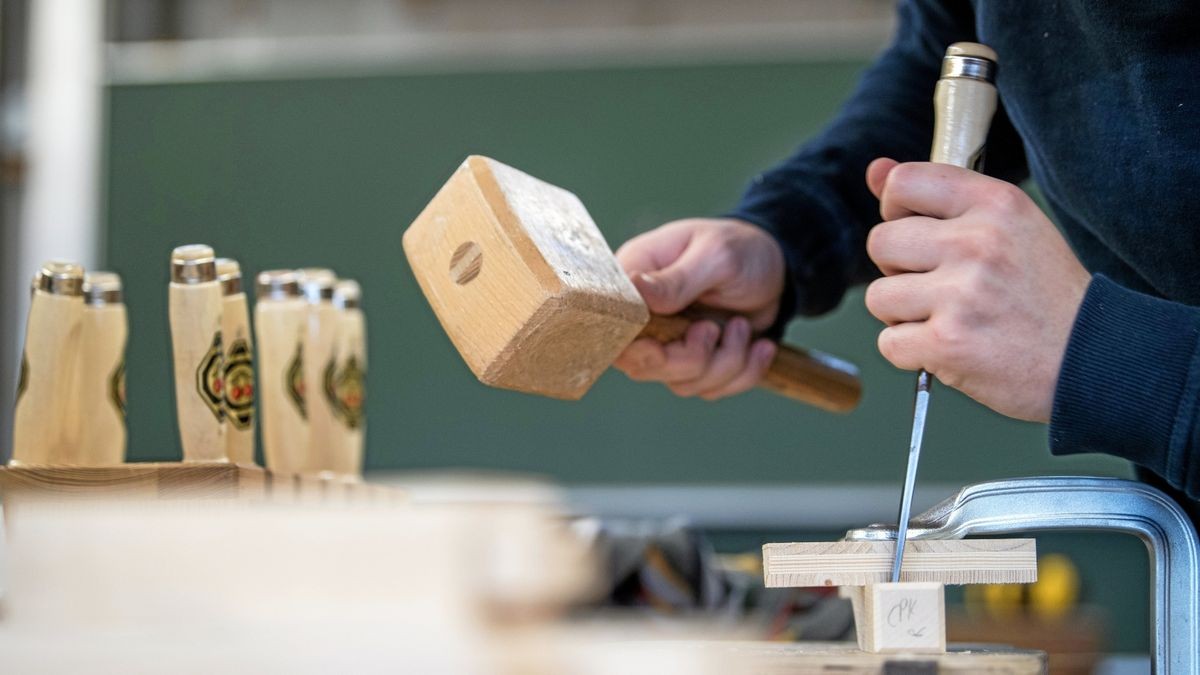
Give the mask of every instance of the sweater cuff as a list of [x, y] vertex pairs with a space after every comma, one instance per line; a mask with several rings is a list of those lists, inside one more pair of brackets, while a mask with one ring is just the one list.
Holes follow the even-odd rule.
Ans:
[[1071, 333], [1057, 383], [1049, 431], [1051, 453], [1058, 455], [1099, 452], [1125, 458], [1162, 476], [1172, 485], [1183, 490], [1191, 475], [1188, 452], [1200, 374], [1191, 371], [1197, 367], [1197, 340], [1200, 333], [1200, 313], [1194, 308], [1131, 291], [1097, 273], [1088, 287]]
[[[852, 265], [847, 235], [838, 224], [848, 222], [849, 216], [839, 211], [835, 205], [796, 185], [766, 189], [756, 185], [765, 194], [759, 195], [753, 187], [737, 207], [722, 216], [746, 221], [763, 229], [775, 239], [783, 254], [786, 272], [785, 285], [778, 316], [770, 331], [780, 335], [787, 324], [797, 315], [816, 316], [835, 308], [849, 286], [849, 271]], [[788, 194], [784, 205], [772, 198], [771, 192]]]

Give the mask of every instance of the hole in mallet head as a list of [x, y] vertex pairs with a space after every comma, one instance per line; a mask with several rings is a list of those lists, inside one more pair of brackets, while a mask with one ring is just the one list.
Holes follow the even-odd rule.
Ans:
[[471, 281], [479, 275], [482, 265], [482, 251], [478, 244], [471, 242], [466, 242], [458, 247], [451, 256], [450, 263], [450, 272], [456, 283], [462, 285]]

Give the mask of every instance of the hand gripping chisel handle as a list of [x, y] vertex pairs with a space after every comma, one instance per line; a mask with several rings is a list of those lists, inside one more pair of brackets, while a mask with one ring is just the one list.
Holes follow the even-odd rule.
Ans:
[[[930, 161], [978, 170], [982, 168], [986, 138], [996, 107], [995, 77], [997, 58], [993, 50], [981, 44], [962, 42], [947, 47], [934, 97], [935, 121]], [[897, 525], [896, 545], [891, 577], [892, 582], [899, 582], [914, 487], [933, 377], [922, 368], [917, 375], [913, 422], [907, 466]]]

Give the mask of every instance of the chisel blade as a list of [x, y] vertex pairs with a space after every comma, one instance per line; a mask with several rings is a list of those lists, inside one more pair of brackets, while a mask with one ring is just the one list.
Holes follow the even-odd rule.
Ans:
[[931, 377], [927, 371], [922, 370], [918, 372], [914, 405], [913, 422], [905, 480], [902, 493], [896, 531], [896, 546], [891, 577], [892, 582], [900, 582], [900, 577], [911, 509], [912, 498], [918, 466], [930, 396]]

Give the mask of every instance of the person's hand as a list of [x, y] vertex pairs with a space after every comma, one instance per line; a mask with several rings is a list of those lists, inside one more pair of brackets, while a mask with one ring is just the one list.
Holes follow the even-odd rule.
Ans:
[[727, 322], [723, 330], [712, 321], [698, 321], [690, 326], [684, 339], [664, 345], [647, 338], [635, 340], [613, 364], [634, 380], [664, 382], [676, 394], [713, 400], [748, 390], [758, 383], [775, 356], [777, 346], [769, 339], [753, 339], [752, 333], [770, 327], [778, 312], [785, 277], [783, 254], [775, 240], [760, 227], [735, 219], [688, 219], [671, 222], [630, 240], [617, 251], [618, 259], [654, 314], [672, 315], [697, 302], [712, 308], [728, 310], [740, 315]]
[[926, 369], [941, 381], [1002, 414], [1031, 421], [1049, 420], [1057, 378], [1071, 329], [1090, 278], [1054, 225], [1017, 186], [961, 168], [933, 163], [905, 163], [880, 158], [867, 167], [867, 184], [880, 201], [883, 222], [871, 229], [867, 242], [867, 252], [885, 276], [869, 285], [866, 294], [867, 309], [888, 326], [879, 334], [878, 349], [896, 367], [909, 370]]

